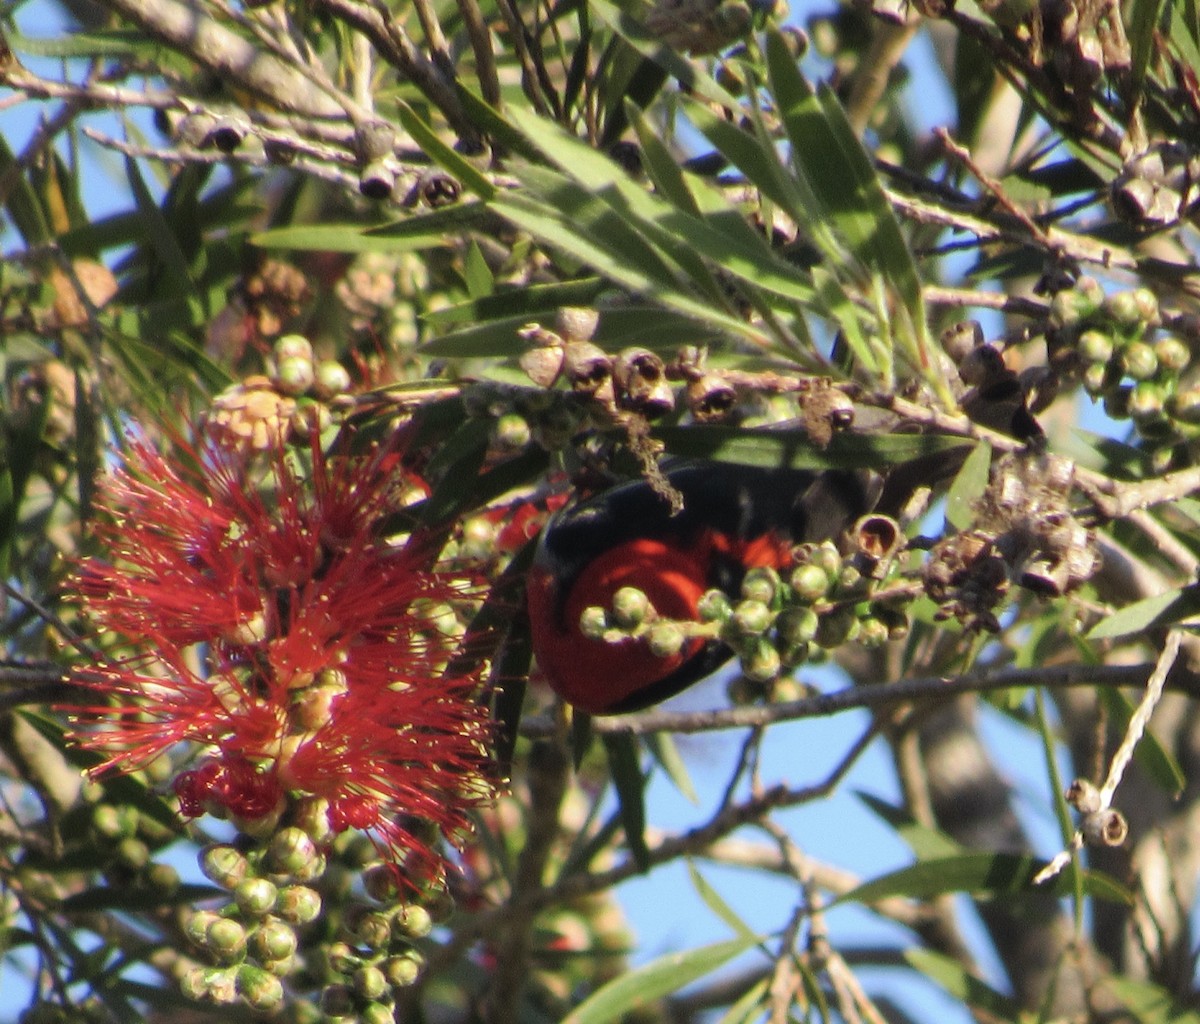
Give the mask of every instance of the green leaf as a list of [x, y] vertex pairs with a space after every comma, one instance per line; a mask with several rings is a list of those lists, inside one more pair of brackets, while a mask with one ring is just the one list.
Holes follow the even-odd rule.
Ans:
[[161, 45], [142, 31], [126, 30], [110, 30], [108, 31], [63, 33], [55, 36], [33, 37], [16, 34], [7, 36], [9, 43], [14, 52], [49, 58], [76, 58], [136, 56], [152, 58]]
[[977, 1010], [983, 1011], [990, 1019], [1015, 1022], [1021, 1018], [1021, 1008], [1015, 1001], [992, 988], [969, 972], [958, 961], [946, 956], [924, 949], [911, 949], [905, 951], [904, 955], [909, 964], [935, 982], [955, 999]]
[[1088, 638], [1093, 640], [1119, 637], [1144, 631], [1153, 626], [1163, 626], [1178, 623], [1200, 613], [1200, 586], [1190, 585], [1185, 587], [1171, 590], [1137, 601], [1118, 610], [1099, 622], [1088, 634]]
[[[413, 233], [367, 228], [360, 224], [315, 224], [280, 227], [252, 234], [249, 239], [254, 245], [268, 249], [351, 253], [416, 251], [445, 245], [445, 233], [435, 230]], [[403, 226], [410, 222], [398, 222]], [[467, 204], [477, 207], [481, 204]]]
[[[923, 861], [876, 878], [835, 899], [833, 903], [872, 903], [888, 897], [900, 896], [921, 899], [959, 892], [975, 895], [1001, 895], [1011, 897], [1034, 891], [1033, 879], [1045, 863], [1030, 855], [975, 853], [964, 854]], [[1102, 873], [1085, 871], [1085, 891], [1097, 898], [1132, 904], [1132, 894]], [[1070, 893], [1070, 879], [1060, 876], [1044, 888], [1059, 895]]]
[[698, 894], [707, 907], [736, 933], [743, 938], [752, 938], [756, 935], [749, 926], [705, 879], [697, 869], [692, 861], [688, 860], [687, 865], [690, 879]]
[[168, 895], [156, 889], [140, 889], [128, 886], [114, 886], [104, 885], [75, 893], [63, 900], [60, 905], [63, 911], [69, 913], [83, 913], [104, 910], [112, 910], [132, 912], [153, 910], [168, 905], [192, 905], [201, 901], [210, 900], [223, 894], [223, 890], [215, 886], [203, 884], [184, 884]]
[[626, 734], [604, 734], [603, 739], [619, 804], [621, 820], [632, 857], [642, 871], [649, 870], [649, 852], [645, 839], [646, 822], [644, 800], [645, 779], [640, 765], [636, 737]]
[[748, 465], [800, 469], [849, 469], [880, 468], [904, 463], [921, 456], [948, 452], [968, 442], [961, 438], [935, 435], [879, 435], [847, 433], [836, 435], [827, 447], [819, 449], [812, 445], [804, 431], [714, 426], [658, 427], [653, 434], [664, 441], [672, 454]]
[[1150, 982], [1134, 979], [1121, 975], [1107, 975], [1101, 981], [1128, 1009], [1139, 1024], [1200, 1024], [1200, 1013], [1188, 1009], [1176, 1001], [1170, 992]]
[[898, 837], [907, 844], [919, 860], [931, 860], [954, 856], [963, 852], [963, 847], [950, 837], [935, 829], [918, 824], [906, 810], [892, 805], [873, 795], [857, 790], [854, 794], [871, 810], [895, 830]]
[[563, 1019], [561, 1024], [606, 1024], [622, 1020], [628, 1014], [676, 991], [688, 984], [713, 972], [760, 941], [756, 936], [743, 936], [738, 938], [663, 956], [640, 968], [620, 976], [597, 991]]
[[959, 531], [967, 530], [973, 522], [976, 504], [986, 491], [991, 467], [992, 451], [990, 444], [984, 440], [972, 450], [952, 483], [947, 496], [946, 520]]
[[1133, 96], [1140, 93], [1154, 48], [1154, 35], [1159, 25], [1165, 0], [1131, 0], [1122, 17], [1127, 28], [1132, 60], [1129, 73]]
[[699, 798], [691, 781], [685, 764], [671, 735], [665, 732], [654, 732], [645, 737], [646, 746], [655, 760], [664, 770], [678, 791], [693, 805], [699, 805]]
[[490, 296], [494, 291], [495, 283], [492, 273], [477, 242], [472, 242], [467, 251], [465, 260], [464, 275], [468, 292], [472, 299], [480, 299]]
[[7, 179], [7, 191], [5, 195], [5, 208], [27, 247], [32, 247], [50, 240], [51, 231], [42, 205], [26, 174], [18, 169], [15, 156], [4, 137], [0, 134], [0, 177]]
[[200, 295], [190, 272], [188, 261], [180, 245], [174, 229], [153, 199], [134, 160], [127, 157], [125, 161], [126, 172], [141, 219], [143, 229], [157, 259], [157, 264], [162, 270], [169, 284], [165, 290], [178, 299]]
[[488, 178], [452, 148], [442, 141], [408, 103], [400, 100], [397, 105], [398, 116], [402, 124], [425, 154], [433, 160], [467, 189], [486, 201], [496, 194], [496, 188]]

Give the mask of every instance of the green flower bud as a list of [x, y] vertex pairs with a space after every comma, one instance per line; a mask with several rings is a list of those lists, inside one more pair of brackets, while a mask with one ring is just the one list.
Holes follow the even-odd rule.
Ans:
[[784, 668], [792, 669], [804, 664], [808, 661], [812, 653], [812, 643], [802, 643], [789, 644], [781, 654], [781, 662]]
[[305, 359], [311, 362], [313, 358], [313, 351], [311, 343], [301, 335], [295, 334], [288, 334], [277, 339], [273, 348], [273, 353], [276, 360], [281, 362], [289, 358]]
[[419, 977], [423, 966], [423, 959], [420, 954], [415, 951], [409, 951], [398, 955], [389, 957], [381, 965], [389, 984], [394, 988], [402, 988], [407, 987], [415, 983]]
[[1104, 312], [1117, 324], [1127, 328], [1139, 326], [1143, 321], [1141, 308], [1132, 291], [1116, 292], [1104, 299], [1103, 308]]
[[778, 636], [788, 645], [805, 644], [815, 638], [819, 623], [819, 616], [810, 608], [791, 607], [786, 609], [777, 617], [775, 625]]
[[739, 674], [730, 679], [726, 686], [727, 697], [730, 703], [735, 706], [746, 706], [756, 703], [763, 695], [762, 686], [743, 675]]
[[806, 602], [814, 602], [820, 600], [826, 596], [830, 587], [830, 579], [824, 568], [815, 564], [809, 563], [795, 567], [788, 581], [797, 599]]
[[754, 683], [765, 683], [771, 681], [778, 675], [781, 667], [780, 655], [774, 646], [765, 640], [760, 640], [754, 647], [749, 656], [743, 655], [740, 661], [743, 674]]
[[614, 594], [612, 602], [612, 611], [614, 623], [621, 629], [632, 630], [642, 624], [650, 610], [649, 600], [641, 590], [633, 587], [622, 587]]
[[1132, 294], [1134, 303], [1137, 309], [1140, 322], [1149, 325], [1156, 323], [1160, 316], [1160, 309], [1158, 300], [1154, 292], [1143, 286], [1135, 289]]
[[317, 847], [324, 847], [333, 841], [334, 834], [329, 817], [330, 804], [326, 798], [311, 796], [298, 801], [294, 819], [296, 827], [300, 828]]
[[868, 647], [874, 647], [881, 646], [890, 639], [888, 626], [877, 618], [872, 617], [861, 620], [860, 630], [858, 638], [859, 642]]
[[370, 866], [362, 874], [364, 889], [369, 897], [381, 903], [387, 903], [395, 901], [399, 890], [398, 880], [395, 872], [390, 865], [381, 863]]
[[1134, 387], [1130, 400], [1130, 415], [1138, 425], [1155, 422], [1164, 417], [1164, 398], [1162, 390], [1158, 385], [1148, 381], [1142, 381]]
[[836, 587], [838, 591], [848, 591], [852, 590], [860, 584], [862, 579], [862, 575], [859, 569], [851, 565], [844, 565], [838, 575]]
[[1121, 362], [1125, 372], [1135, 380], [1142, 381], [1149, 380], [1156, 372], [1158, 368], [1158, 363], [1154, 348], [1145, 342], [1138, 341], [1130, 344], [1122, 351]]
[[322, 1012], [328, 1017], [336, 1018], [352, 1016], [355, 1012], [356, 1004], [351, 988], [344, 985], [329, 985], [322, 991], [320, 1003]]
[[832, 542], [826, 541], [814, 548], [808, 560], [812, 564], [818, 566], [825, 571], [830, 583], [836, 581], [840, 573], [842, 565], [842, 557]]
[[317, 862], [322, 859], [313, 841], [302, 829], [293, 826], [282, 829], [272, 837], [267, 850], [267, 863], [270, 871], [276, 874], [288, 876], [300, 881], [308, 881], [317, 876], [320, 872], [313, 873]]
[[280, 979], [258, 966], [244, 965], [238, 969], [236, 984], [238, 993], [253, 1009], [267, 1011], [275, 1009], [281, 1005], [283, 998], [283, 988]]
[[735, 637], [747, 637], [760, 635], [770, 628], [773, 620], [773, 616], [769, 608], [760, 601], [748, 600], [742, 600], [734, 607], [732, 616], [727, 624]]
[[327, 945], [325, 949], [326, 959], [330, 969], [337, 974], [348, 975], [362, 965], [363, 959], [351, 945], [343, 941], [336, 941]]
[[1085, 389], [1091, 396], [1098, 396], [1106, 394], [1117, 384], [1120, 374], [1114, 371], [1112, 364], [1098, 363], [1091, 363], [1084, 367], [1082, 374], [1082, 382]]
[[359, 1018], [360, 1024], [394, 1024], [395, 1020], [394, 1008], [386, 1002], [371, 1002], [360, 1011]]
[[390, 989], [387, 979], [382, 970], [372, 965], [364, 965], [354, 972], [351, 981], [352, 987], [359, 996], [368, 1001], [376, 1001], [382, 998]]
[[277, 887], [267, 879], [251, 877], [245, 879], [237, 885], [233, 891], [234, 901], [245, 916], [253, 918], [263, 917], [274, 909], [278, 895]]
[[1073, 287], [1056, 293], [1051, 302], [1050, 311], [1050, 319], [1059, 327], [1072, 325], [1093, 316], [1100, 307], [1104, 297], [1102, 288], [1095, 279], [1088, 277], [1080, 277]]
[[226, 963], [232, 963], [240, 960], [244, 957], [247, 943], [246, 929], [238, 922], [230, 918], [218, 918], [209, 924], [205, 934], [205, 946], [220, 960]]
[[179, 890], [181, 883], [179, 872], [171, 865], [154, 862], [149, 865], [145, 874], [145, 880], [148, 887], [155, 892], [165, 897], [174, 896]]
[[296, 396], [304, 394], [312, 388], [316, 379], [315, 367], [311, 359], [295, 358], [279, 360], [273, 380], [277, 388], [286, 395]]
[[1105, 364], [1111, 359], [1114, 352], [1114, 345], [1112, 337], [1108, 333], [1094, 329], [1090, 329], [1083, 332], [1079, 337], [1077, 344], [1077, 350], [1081, 358], [1089, 363], [1098, 364]]
[[364, 913], [351, 923], [353, 937], [362, 946], [369, 950], [376, 951], [387, 949], [391, 936], [391, 921], [388, 915], [381, 911], [373, 911]]
[[603, 608], [596, 606], [586, 607], [580, 617], [580, 630], [586, 638], [597, 641], [602, 641], [609, 626], [607, 614]]
[[184, 997], [193, 1001], [202, 1001], [207, 997], [208, 993], [207, 975], [208, 969], [203, 967], [196, 967], [186, 972], [180, 980], [180, 990]]
[[660, 621], [654, 623], [650, 628], [647, 638], [648, 648], [655, 657], [662, 658], [674, 657], [681, 652], [687, 640], [686, 631], [677, 623], [669, 621]]
[[277, 961], [286, 959], [295, 953], [298, 945], [298, 938], [292, 926], [277, 918], [270, 918], [261, 922], [250, 936], [250, 948], [255, 957], [261, 961]]
[[770, 567], [756, 567], [749, 570], [743, 580], [741, 590], [741, 596], [745, 599], [758, 601], [769, 606], [774, 602], [779, 592], [781, 582], [778, 573]]
[[209, 910], [201, 910], [188, 913], [183, 924], [183, 930], [188, 939], [196, 946], [200, 948], [205, 948], [207, 944], [207, 931], [213, 922], [221, 918], [219, 914]]
[[276, 913], [285, 920], [294, 924], [307, 924], [319, 918], [322, 906], [320, 895], [313, 889], [300, 885], [292, 885], [280, 889], [276, 904]]
[[433, 927], [433, 918], [425, 907], [415, 904], [407, 904], [400, 908], [393, 919], [394, 930], [399, 938], [423, 938], [429, 935]]
[[135, 808], [102, 803], [96, 806], [92, 813], [92, 825], [98, 835], [107, 839], [129, 838], [136, 834], [139, 817]]
[[298, 958], [293, 954], [286, 957], [275, 959], [262, 959], [260, 965], [276, 977], [284, 978], [292, 976], [296, 972], [298, 965]]
[[698, 618], [703, 622], [724, 622], [732, 612], [732, 604], [728, 596], [721, 590], [714, 589], [706, 592], [702, 595], [698, 603], [697, 610]]
[[323, 360], [316, 364], [315, 373], [315, 386], [318, 393], [323, 397], [329, 397], [344, 394], [350, 391], [352, 384], [349, 372], [336, 360]]
[[833, 649], [853, 640], [859, 631], [859, 622], [852, 609], [846, 608], [839, 608], [821, 617], [815, 640], [818, 645], [826, 649]]
[[497, 419], [492, 430], [492, 441], [496, 447], [506, 451], [518, 451], [526, 447], [532, 439], [532, 430], [527, 420], [518, 413], [506, 413]]
[[1183, 422], [1192, 424], [1200, 423], [1200, 388], [1191, 388], [1173, 395], [1168, 404], [1171, 416]]
[[1190, 351], [1186, 343], [1176, 335], [1165, 335], [1157, 340], [1154, 345], [1154, 351], [1161, 369], [1171, 374], [1177, 374], [1188, 366], [1190, 359]]

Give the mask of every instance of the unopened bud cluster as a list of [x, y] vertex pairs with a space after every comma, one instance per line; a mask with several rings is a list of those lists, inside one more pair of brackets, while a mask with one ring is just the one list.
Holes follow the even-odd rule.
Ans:
[[234, 385], [215, 397], [204, 424], [206, 432], [222, 443], [254, 452], [268, 451], [293, 438], [308, 439], [314, 430], [323, 431], [332, 424], [328, 401], [348, 392], [351, 386], [349, 372], [335, 360], [315, 360], [311, 343], [299, 334], [281, 336], [275, 343], [266, 375], [253, 375]]
[[1200, 433], [1200, 389], [1181, 380], [1192, 359], [1189, 345], [1182, 337], [1162, 328], [1157, 296], [1145, 287], [1104, 296], [1097, 281], [1081, 277], [1073, 288], [1056, 294], [1050, 313], [1055, 328], [1047, 337], [1053, 363], [1076, 371], [1089, 395], [1102, 400], [1107, 414], [1115, 419], [1131, 419], [1141, 438], [1156, 444], [1175, 436], [1192, 437]]
[[[203, 952], [210, 965], [193, 968], [183, 979], [183, 990], [188, 997], [223, 1003], [243, 1002], [260, 1011], [279, 1010], [285, 999], [284, 981], [298, 969], [299, 930], [320, 918], [323, 898], [314, 886], [326, 872], [326, 858], [308, 829], [292, 826], [281, 828], [263, 842], [248, 849], [232, 844], [212, 844], [200, 852], [200, 865], [205, 876], [227, 894], [227, 902], [218, 910], [192, 910], [184, 920], [184, 931], [195, 947]], [[308, 820], [319, 821], [320, 815], [301, 816]], [[328, 836], [322, 834], [316, 839], [328, 841]]]
[[367, 899], [349, 905], [336, 938], [323, 950], [327, 982], [321, 996], [321, 1007], [327, 1018], [356, 1020], [364, 1024], [393, 1022], [397, 994], [417, 981], [425, 962], [419, 945], [452, 908], [452, 900], [443, 888], [435, 887], [419, 894], [400, 889], [391, 866], [379, 863], [368, 866], [362, 876]]
[[719, 640], [735, 651], [743, 677], [734, 695], [737, 699], [757, 697], [787, 671], [851, 642], [872, 646], [905, 636], [909, 625], [903, 606], [912, 593], [886, 586], [897, 579], [903, 538], [898, 525], [887, 516], [871, 515], [860, 520], [850, 532], [850, 553], [843, 555], [832, 541], [796, 547], [791, 566], [781, 572], [769, 567], [754, 567], [745, 574], [737, 597], [718, 589], [708, 590], [699, 600], [695, 622], [659, 617], [646, 594], [630, 586], [616, 591], [609, 607], [590, 606], [581, 614], [581, 629], [588, 638], [617, 644], [631, 638], [640, 639], [656, 657], [667, 658], [683, 653], [690, 642]]

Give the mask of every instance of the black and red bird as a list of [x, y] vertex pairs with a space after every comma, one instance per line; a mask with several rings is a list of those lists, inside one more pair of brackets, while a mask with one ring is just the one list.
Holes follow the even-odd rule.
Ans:
[[586, 637], [580, 627], [581, 614], [590, 606], [609, 607], [617, 590], [631, 586], [643, 591], [660, 616], [694, 620], [701, 595], [715, 587], [735, 596], [748, 569], [758, 567], [786, 568], [794, 544], [832, 539], [869, 508], [868, 487], [862, 475], [850, 472], [777, 469], [698, 461], [678, 463], [665, 474], [684, 501], [682, 510], [674, 514], [669, 500], [644, 480], [623, 484], [560, 511], [544, 529], [526, 587], [534, 654], [551, 687], [570, 704], [595, 715], [633, 711], [665, 699], [707, 676], [732, 656], [728, 646], [693, 637], [676, 656], [658, 657], [642, 642], [632, 639], [616, 643]]

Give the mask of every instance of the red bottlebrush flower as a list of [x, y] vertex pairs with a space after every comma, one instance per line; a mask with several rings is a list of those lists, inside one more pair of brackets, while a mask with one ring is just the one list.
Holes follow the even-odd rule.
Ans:
[[203, 745], [207, 758], [175, 781], [182, 812], [191, 817], [212, 809], [255, 820], [281, 810], [288, 795], [327, 799], [331, 827], [366, 829], [410, 877], [440, 872], [441, 859], [402, 823], [421, 818], [452, 839], [469, 829], [466, 810], [488, 794], [488, 725], [475, 678], [449, 678], [442, 672], [452, 642], [432, 627], [424, 611], [463, 598], [464, 580], [432, 569], [419, 541], [396, 545], [378, 535], [379, 520], [396, 511], [405, 482], [395, 451], [376, 450], [364, 455], [278, 455], [264, 481], [256, 481], [249, 462], [215, 445], [170, 460], [139, 438], [105, 490], [106, 522], [97, 531], [108, 558], [84, 561], [75, 580], [90, 619], [132, 653], [76, 671], [76, 681], [111, 699], [110, 704], [74, 709], [80, 742], [109, 756], [97, 770], [139, 768], [183, 741]]

